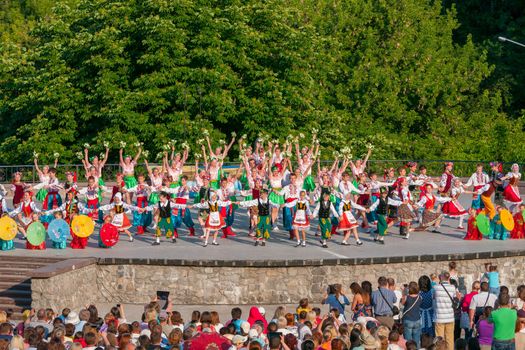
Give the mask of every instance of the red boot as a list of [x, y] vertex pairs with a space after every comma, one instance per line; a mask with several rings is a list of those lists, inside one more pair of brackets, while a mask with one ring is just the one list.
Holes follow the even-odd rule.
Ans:
[[225, 238], [223, 239], [227, 238], [227, 230], [226, 228], [222, 228], [223, 236], [220, 238]]
[[137, 229], [137, 234], [140, 235], [144, 234], [144, 228], [142, 226], [138, 226]]
[[190, 227], [189, 230], [189, 236], [195, 236], [195, 229], [192, 227]]
[[173, 234], [175, 238], [179, 238], [178, 232], [177, 229], [174, 229], [174, 233]]

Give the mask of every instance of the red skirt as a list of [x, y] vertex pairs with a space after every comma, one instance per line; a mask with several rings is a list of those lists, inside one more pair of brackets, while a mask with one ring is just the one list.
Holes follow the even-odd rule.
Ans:
[[310, 224], [309, 219], [304, 210], [297, 210], [294, 216], [294, 218], [292, 223], [292, 227], [295, 229], [305, 229], [309, 228]]
[[457, 199], [454, 199], [453, 201], [447, 202], [443, 204], [442, 212], [450, 217], [459, 217], [464, 215], [468, 213], [467, 212], [461, 205]]
[[510, 202], [515, 203], [520, 203], [523, 201], [522, 200], [519, 194], [518, 189], [511, 185], [508, 185], [504, 190], [504, 199]]
[[[120, 213], [122, 214], [115, 214], [112, 221], [112, 224], [117, 227], [118, 230], [121, 231], [128, 229], [132, 226], [130, 221], [129, 220], [129, 219], [125, 213]], [[122, 221], [121, 219], [120, 221], [118, 217], [121, 215], [122, 217]]]
[[337, 231], [342, 232], [350, 230], [359, 226], [358, 225], [357, 221], [350, 212], [350, 214], [343, 213], [342, 218], [340, 221], [338, 226]]
[[210, 212], [206, 220], [205, 227], [206, 229], [213, 230], [218, 230], [224, 227], [226, 227], [226, 224], [222, 215], [218, 212]]
[[370, 195], [368, 194], [362, 194], [358, 196], [357, 204], [364, 206], [367, 206], [369, 203], [370, 199]]

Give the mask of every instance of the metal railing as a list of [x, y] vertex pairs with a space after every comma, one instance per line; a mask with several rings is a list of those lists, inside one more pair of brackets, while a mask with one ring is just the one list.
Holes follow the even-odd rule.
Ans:
[[[454, 164], [454, 175], [464, 177], [469, 176], [476, 170], [476, 166], [479, 162], [484, 165], [487, 172], [489, 171], [489, 165], [490, 161], [447, 160], [446, 160], [368, 160], [367, 170], [376, 172], [381, 177], [385, 169], [392, 168], [396, 169], [399, 167], [404, 166], [410, 161], [414, 161], [427, 167], [427, 173], [432, 176], [440, 176], [443, 171], [443, 166], [446, 161], [452, 161]], [[38, 175], [34, 165], [5, 165], [0, 167], [0, 183], [6, 183], [11, 182], [15, 172], [21, 172], [23, 175], [23, 181], [35, 183], [39, 181]], [[59, 164], [57, 167], [58, 173], [57, 175], [60, 180], [65, 180], [65, 173], [68, 171], [73, 171], [77, 173], [78, 181], [82, 183], [85, 179], [85, 171], [82, 164]], [[103, 179], [107, 181], [115, 179], [117, 173], [121, 171], [120, 164], [105, 164], [103, 171]], [[234, 170], [239, 166], [239, 162], [228, 162], [223, 165], [224, 171], [230, 171]], [[184, 172], [188, 174], [193, 171], [194, 164], [188, 162], [184, 168]], [[143, 164], [139, 164], [135, 169], [137, 174], [142, 173], [146, 173], [146, 169]], [[503, 168], [504, 172], [510, 171], [510, 166], [515, 162], [503, 162]], [[333, 161], [321, 161], [321, 166], [331, 166]], [[318, 171], [315, 164], [312, 169], [314, 174]], [[152, 168], [160, 164], [150, 164]], [[525, 163], [517, 163], [522, 167]], [[201, 162], [199, 168], [204, 168]]]

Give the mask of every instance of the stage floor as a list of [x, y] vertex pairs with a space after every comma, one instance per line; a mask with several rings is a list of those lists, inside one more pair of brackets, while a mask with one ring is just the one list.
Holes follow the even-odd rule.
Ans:
[[[412, 232], [408, 241], [399, 236], [399, 228], [393, 227], [389, 230], [390, 234], [385, 239], [386, 245], [374, 243], [372, 236], [359, 230], [363, 246], [357, 246], [353, 238], [349, 239], [350, 246], [341, 246], [342, 235], [335, 235], [329, 243], [329, 249], [322, 248], [318, 237], [315, 236], [317, 221], [313, 220], [307, 239], [307, 247], [295, 247], [295, 240], [288, 240], [288, 233], [282, 230], [271, 233], [271, 238], [265, 247], [255, 247], [253, 238], [248, 237], [246, 209], [239, 209], [236, 213], [234, 229], [238, 236], [226, 239], [218, 238], [219, 246], [211, 246], [211, 239], [207, 247], [202, 247], [202, 240], [197, 237], [189, 237], [186, 227], [179, 229], [179, 238], [175, 244], [163, 237], [160, 247], [151, 245], [154, 239], [153, 230], [143, 235], [135, 236], [135, 241], [131, 244], [125, 234], [121, 235], [121, 241], [110, 249], [97, 248], [98, 228], [90, 238], [88, 247], [84, 250], [74, 250], [70, 248], [63, 250], [49, 248], [42, 251], [25, 250], [25, 241], [15, 238], [15, 250], [4, 252], [0, 250], [0, 261], [2, 256], [82, 258], [86, 257], [107, 258], [134, 258], [192, 260], [247, 261], [294, 260], [306, 260], [311, 259], [320, 260], [393, 257], [491, 252], [514, 251], [525, 250], [525, 240], [494, 241], [486, 239], [479, 241], [464, 241], [465, 229], [457, 230], [458, 219], [443, 219], [441, 233], [421, 232]], [[469, 206], [469, 197], [465, 195], [461, 202], [465, 207]], [[201, 229], [194, 214], [197, 235], [201, 234]]]

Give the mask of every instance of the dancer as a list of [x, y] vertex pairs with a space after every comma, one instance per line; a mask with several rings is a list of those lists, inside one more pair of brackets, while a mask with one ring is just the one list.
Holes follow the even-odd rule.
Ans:
[[377, 215], [377, 230], [374, 236], [374, 242], [381, 244], [385, 244], [384, 239], [385, 236], [389, 227], [393, 226], [396, 220], [392, 220], [386, 217], [389, 212], [389, 208], [399, 207], [403, 202], [389, 197], [389, 191], [387, 187], [380, 187], [380, 196], [377, 201], [373, 203], [369, 210], [371, 211], [375, 211]]
[[41, 250], [46, 249], [45, 241], [38, 246], [33, 245], [27, 241], [27, 230], [30, 224], [34, 222], [39, 220], [38, 214], [41, 213], [41, 209], [37, 207], [32, 198], [33, 194], [28, 188], [24, 192], [23, 199], [19, 206], [17, 207], [9, 213], [10, 218], [16, 216], [18, 223], [18, 230], [23, 236], [22, 240], [26, 240], [26, 249], [35, 250]]
[[477, 193], [481, 195], [481, 200], [484, 207], [483, 211], [489, 218], [491, 220], [495, 217], [496, 213], [496, 209], [493, 202], [491, 198], [493, 193], [497, 199], [498, 197], [498, 201], [501, 201], [501, 192], [499, 189], [502, 183], [501, 178], [502, 177], [499, 171], [499, 163], [493, 162], [491, 165], [491, 175], [489, 183], [488, 183], [478, 190]]
[[178, 207], [174, 207], [172, 210], [174, 231], [174, 237], [179, 238], [177, 229], [181, 227], [183, 222], [189, 231], [189, 236], [195, 236], [194, 223], [192, 219], [191, 214], [188, 208], [183, 205], [187, 205], [190, 197], [190, 190], [187, 184], [188, 177], [184, 174], [180, 179], [180, 186], [174, 187], [175, 188], [163, 189], [168, 193], [174, 194], [175, 198], [175, 203], [183, 206]]
[[418, 231], [423, 231], [427, 229], [432, 226], [434, 226], [432, 232], [439, 233], [438, 229], [442, 218], [443, 214], [435, 210], [435, 204], [445, 204], [451, 202], [454, 198], [446, 197], [437, 197], [433, 195], [433, 188], [432, 184], [426, 184], [425, 189], [425, 194], [419, 201], [416, 205], [420, 208], [424, 208], [422, 219], [420, 226], [414, 229]]
[[407, 177], [402, 176], [398, 178], [398, 189], [397, 193], [399, 197], [399, 200], [403, 202], [398, 208], [398, 216], [400, 223], [400, 235], [405, 239], [409, 239], [410, 233], [412, 230], [410, 227], [413, 220], [415, 220], [417, 217], [412, 208], [412, 197], [408, 187], [408, 182]]
[[122, 198], [122, 194], [120, 192], [115, 195], [114, 200], [112, 203], [98, 207], [100, 211], [108, 211], [111, 219], [111, 224], [117, 227], [118, 232], [120, 233], [124, 232], [129, 238], [129, 242], [133, 242], [134, 238], [129, 230], [132, 226], [126, 214], [135, 211], [141, 211], [145, 208], [139, 208], [135, 206], [123, 202]]
[[152, 169], [149, 165], [147, 159], [144, 159], [145, 164], [151, 183], [150, 189], [151, 191], [148, 201], [149, 201], [149, 204], [154, 204], [158, 203], [159, 199], [159, 193], [162, 188], [162, 183], [164, 171], [164, 167], [158, 168], [160, 167], [155, 167]]
[[[148, 198], [150, 190], [150, 186], [147, 185], [145, 181], [145, 176], [142, 174], [137, 175], [138, 183], [135, 187], [126, 190], [136, 195], [136, 199], [135, 206], [138, 208], [145, 208], [148, 204]], [[150, 212], [145, 212], [133, 211], [133, 226], [137, 228], [137, 234], [141, 235], [147, 232], [147, 227], [151, 224], [152, 220], [152, 216]]]
[[[60, 207], [51, 209], [45, 212], [46, 216], [47, 215], [59, 212], [63, 213], [63, 218], [64, 216], [66, 222], [71, 226], [73, 220], [76, 215], [83, 214], [89, 214], [93, 211], [85, 207], [83, 203], [79, 202], [77, 196], [77, 191], [73, 188], [71, 188], [66, 191], [66, 199]], [[88, 237], [78, 237], [70, 228], [70, 232], [72, 239], [70, 245], [72, 249], [85, 249], [87, 245], [88, 241]]]
[[367, 165], [368, 160], [372, 152], [372, 146], [371, 148], [369, 144], [368, 148], [367, 153], [364, 159], [356, 159], [355, 163], [350, 160], [349, 162], [352, 173], [355, 178], [359, 178], [359, 175], [365, 172]]
[[261, 245], [264, 246], [266, 245], [266, 241], [270, 239], [271, 223], [270, 212], [270, 208], [272, 205], [276, 205], [276, 203], [272, 203], [269, 198], [267, 189], [263, 188], [260, 192], [260, 197], [257, 199], [239, 202], [237, 204], [241, 207], [247, 208], [257, 206], [258, 210], [258, 220], [256, 232], [256, 237], [255, 246]]
[[218, 196], [218, 200], [220, 203], [220, 209], [221, 215], [225, 220], [226, 225], [222, 229], [223, 234], [222, 238], [226, 238], [229, 236], [237, 236], [232, 230], [231, 225], [228, 223], [233, 223], [231, 218], [227, 218], [233, 213], [233, 206], [230, 198], [233, 195], [228, 188], [228, 180], [225, 178], [223, 178], [220, 183], [220, 188], [216, 192]]
[[213, 233], [213, 238], [212, 245], [218, 246], [217, 237], [219, 229], [221, 229], [226, 226], [224, 219], [219, 210], [221, 204], [215, 191], [210, 191], [210, 199], [206, 201], [192, 205], [188, 206], [190, 208], [195, 207], [201, 210], [208, 210], [208, 216], [207, 214], [205, 225], [203, 226], [204, 234], [204, 241], [203, 245], [205, 248], [208, 244], [210, 233]]
[[[44, 185], [42, 186], [44, 187], [40, 188], [35, 197], [38, 201], [43, 202], [44, 202], [45, 199], [47, 194], [47, 188], [45, 187], [48, 183], [50, 179], [49, 172], [50, 167], [48, 165], [44, 165], [42, 169], [39, 168], [38, 163], [38, 159], [37, 154], [35, 154], [34, 161], [35, 170], [36, 170], [39, 178], [39, 182]], [[56, 168], [58, 163], [58, 157], [56, 157], [54, 163], [54, 168]]]
[[185, 147], [184, 148], [182, 157], [180, 153], [175, 153], [175, 148], [172, 144], [172, 151], [170, 159], [171, 163], [168, 162], [167, 152], [163, 159], [163, 169], [166, 169], [168, 175], [172, 177], [174, 183], [179, 183], [180, 178], [183, 173], [184, 164], [185, 164], [188, 158], [189, 152], [189, 148]]
[[[297, 242], [296, 247], [302, 246], [306, 248], [306, 232], [310, 226], [309, 217], [311, 214], [310, 209], [309, 202], [306, 197], [306, 190], [301, 190], [300, 194], [300, 198], [294, 202], [295, 206], [295, 212], [293, 220], [293, 227], [295, 235]], [[300, 240], [300, 236], [302, 236], [302, 241]]]
[[521, 174], [519, 171], [519, 164], [514, 163], [511, 168], [511, 172], [507, 173], [505, 177], [502, 178], [502, 180], [507, 180], [508, 183], [503, 192], [505, 205], [507, 206], [511, 213], [516, 213], [519, 205], [523, 202], [520, 195], [518, 185], [521, 178]]
[[469, 179], [465, 185], [465, 187], [473, 187], [473, 192], [471, 207], [475, 209], [478, 212], [484, 208], [483, 202], [481, 200], [481, 195], [477, 192], [486, 185], [490, 181], [489, 177], [483, 170], [483, 164], [478, 163], [476, 167], [476, 172], [471, 175]]
[[[119, 153], [120, 167], [122, 168], [123, 180], [127, 189], [135, 187], [137, 185], [137, 181], [135, 177], [134, 170], [138, 160], [142, 152], [142, 146], [138, 146], [138, 151], [134, 158], [128, 155], [123, 156], [123, 151], [124, 151], [123, 147], [120, 148]], [[126, 202], [129, 204], [131, 201], [131, 197], [128, 193], [126, 196]], [[124, 142], [120, 145], [125, 147]]]
[[311, 216], [311, 220], [312, 219], [318, 216], [319, 218], [319, 226], [321, 233], [321, 243], [323, 248], [328, 248], [327, 241], [331, 238], [332, 228], [332, 222], [330, 217], [339, 217], [338, 213], [334, 205], [330, 199], [331, 196], [329, 192], [324, 192], [321, 199], [318, 203]]
[[[277, 204], [271, 208], [272, 230], [274, 231], [278, 231], [277, 223], [277, 219], [279, 211], [280, 206], [284, 204], [285, 202], [284, 196], [279, 193], [281, 193], [285, 167], [280, 170], [275, 166], [273, 166], [269, 175], [269, 179], [271, 190], [269, 197], [270, 201]], [[287, 161], [285, 158], [284, 163], [286, 166]]]
[[464, 229], [463, 224], [464, 216], [468, 214], [459, 201], [459, 196], [463, 193], [468, 193], [473, 194], [474, 192], [464, 190], [460, 179], [455, 177], [452, 181], [452, 185], [450, 191], [450, 196], [451, 200], [444, 203], [442, 209], [443, 214], [453, 218], [457, 217], [459, 218], [458, 229]]
[[12, 198], [13, 206], [14, 208], [18, 207], [24, 196], [24, 194], [25, 190], [29, 188], [30, 186], [23, 182], [22, 181], [22, 173], [18, 171], [13, 174], [13, 177], [11, 190], [13, 193], [13, 200]]
[[452, 185], [452, 181], [454, 177], [453, 172], [452, 174], [453, 168], [453, 163], [451, 162], [446, 162], [444, 165], [444, 171], [441, 177], [439, 184], [439, 194], [442, 196], [448, 196]]
[[521, 203], [519, 206], [519, 210], [513, 215], [515, 225], [513, 230], [511, 231], [510, 238], [513, 239], [525, 239], [525, 221], [523, 215], [523, 213], [525, 209], [525, 204]]
[[360, 246], [363, 244], [359, 237], [357, 230], [358, 224], [355, 218], [352, 213], [352, 209], [367, 211], [367, 209], [356, 203], [352, 200], [353, 196], [351, 192], [347, 192], [340, 204], [338, 212], [339, 214], [339, 222], [338, 231], [343, 233], [344, 237], [341, 245], [350, 245], [347, 241], [351, 233], [353, 233], [357, 245]]
[[283, 188], [279, 193], [280, 196], [283, 196], [284, 200], [284, 205], [282, 205], [283, 211], [283, 226], [284, 230], [288, 231], [290, 240], [295, 237], [295, 231], [293, 227], [293, 220], [295, 213], [295, 202], [299, 199], [302, 186], [297, 186], [297, 176], [292, 173], [289, 180], [290, 183]]
[[467, 226], [467, 232], [465, 238], [464, 236], [464, 240], [480, 240], [482, 239], [482, 235], [477, 226], [476, 220], [476, 216], [478, 215], [477, 209], [473, 207], [472, 206], [469, 210], [469, 216]]
[[491, 218], [490, 226], [490, 230], [489, 239], [492, 240], [506, 240], [508, 237], [508, 233], [502, 223], [501, 218], [501, 212], [504, 208], [502, 206], [498, 205], [496, 207], [496, 213], [492, 219]]
[[95, 221], [102, 224], [103, 218], [102, 212], [98, 210], [100, 206], [99, 195], [99, 191], [101, 190], [105, 192], [112, 193], [105, 186], [101, 186], [97, 184], [95, 177], [91, 176], [88, 179], [88, 183], [87, 187], [80, 189], [77, 194], [83, 195], [86, 199], [86, 207], [91, 210], [88, 215], [90, 217]]
[[[155, 240], [152, 244], [153, 246], [160, 245], [160, 238], [162, 234], [162, 231], [164, 231], [167, 239], [171, 239], [171, 243], [176, 243], [176, 238], [173, 233], [174, 229], [172, 218], [172, 204], [170, 200], [170, 195], [164, 191], [159, 192], [159, 202], [154, 205], [150, 205], [145, 208], [139, 209], [139, 212], [144, 211], [150, 211], [157, 210], [158, 214], [155, 236]], [[173, 208], [178, 206], [173, 203]]]

